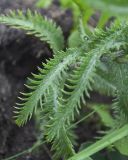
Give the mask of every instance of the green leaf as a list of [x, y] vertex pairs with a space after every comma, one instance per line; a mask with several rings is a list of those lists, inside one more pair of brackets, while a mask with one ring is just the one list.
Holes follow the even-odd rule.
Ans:
[[[71, 123], [74, 119], [74, 111], [78, 111], [76, 112], [79, 113], [79, 109], [81, 106], [80, 101], [82, 100], [84, 103], [84, 92], [86, 96], [90, 96], [89, 95], [88, 91], [91, 90], [91, 84], [93, 81], [93, 77], [99, 58], [100, 54], [94, 54], [96, 55], [90, 54], [89, 54], [84, 57], [83, 58], [82, 63], [78, 68], [78, 69], [73, 72], [70, 77], [72, 77], [71, 78], [67, 80], [67, 84], [65, 84], [70, 91], [71, 87], [72, 89], [71, 93], [64, 90], [61, 91], [66, 95], [64, 96], [69, 98], [65, 99], [60, 99], [59, 104], [59, 106], [57, 112], [56, 111], [54, 115], [52, 115], [48, 125], [46, 134], [47, 136], [47, 140], [51, 142], [51, 141], [55, 142], [53, 144], [57, 141], [61, 141], [61, 137], [63, 137], [65, 136], [68, 141], [67, 142], [67, 148], [70, 148], [68, 156], [71, 156], [70, 152], [74, 154], [73, 147], [70, 142], [67, 130], [67, 128], [69, 128]], [[56, 149], [56, 146], [53, 148]], [[70, 82], [70, 86], [69, 84]]]
[[42, 8], [46, 8], [51, 5], [53, 0], [38, 0], [36, 4], [37, 7]]
[[77, 4], [78, 2], [80, 6], [81, 4], [81, 8], [84, 8], [91, 7], [95, 9], [98, 9], [104, 12], [106, 12], [114, 16], [115, 15], [126, 15], [128, 12], [128, 1], [126, 0], [118, 1], [120, 0], [112, 0], [114, 1], [106, 0], [94, 0], [96, 1], [90, 0], [74, 0]]
[[120, 17], [118, 18], [122, 17], [120, 18], [125, 17], [127, 17], [128, 11], [128, 1], [126, 0], [112, 0], [114, 1], [106, 0], [94, 0], [96, 1], [92, 0], [72, 0], [76, 3], [80, 10], [82, 14], [82, 17], [86, 25], [88, 21], [92, 14], [95, 13], [96, 10], [99, 10], [101, 14], [101, 17], [98, 18], [100, 18], [98, 24], [98, 29], [100, 26], [100, 28], [102, 27], [103, 28], [107, 21], [107, 20], [113, 16]]
[[114, 144], [115, 146], [122, 155], [124, 155], [128, 156], [128, 136], [118, 141]]
[[56, 27], [58, 26], [51, 20], [49, 20], [45, 17], [43, 17], [38, 13], [37, 12], [33, 13], [31, 12], [33, 11], [27, 10], [27, 12], [25, 16], [22, 11], [18, 10], [19, 11], [12, 11], [7, 15], [1, 15], [0, 18], [0, 23], [2, 23], [8, 25], [13, 27], [11, 28], [21, 29], [25, 30], [27, 33], [28, 34], [33, 35], [37, 37], [42, 41], [46, 41], [48, 43], [55, 53], [57, 53], [57, 51], [62, 50], [64, 47], [64, 40], [62, 31], [60, 27]]
[[[69, 37], [68, 40], [68, 46], [72, 48], [73, 47], [79, 47], [80, 46], [82, 42], [80, 38], [80, 35], [78, 31], [73, 31]], [[79, 43], [78, 41], [79, 38]]]
[[64, 74], [68, 67], [71, 63], [76, 61], [77, 58], [80, 53], [78, 50], [74, 49], [70, 49], [66, 51], [68, 52], [60, 52], [60, 54], [55, 56], [54, 55], [54, 59], [52, 59], [46, 64], [44, 64], [44, 69], [39, 68], [39, 72], [37, 75], [33, 74], [33, 79], [29, 79], [27, 87], [29, 89], [29, 93], [21, 93], [23, 94], [23, 98], [19, 98], [21, 99], [21, 103], [16, 105], [21, 106], [20, 108], [15, 107], [17, 108], [16, 115], [16, 122], [18, 125], [22, 125], [27, 122], [27, 120], [31, 118], [34, 112], [36, 112], [37, 108], [39, 105], [40, 103], [41, 107], [43, 107], [42, 100], [43, 102], [43, 98], [45, 98], [46, 93], [49, 92], [49, 89], [52, 88], [54, 89], [54, 85], [56, 88], [56, 86], [63, 77]]
[[91, 156], [101, 150], [117, 141], [127, 136], [128, 136], [128, 125], [124, 125], [124, 126], [120, 128], [115, 130], [116, 131], [113, 131], [107, 135], [105, 136], [100, 140], [90, 146], [82, 151], [73, 156], [74, 157], [69, 158], [69, 160], [83, 160], [88, 157]]
[[115, 96], [116, 92], [116, 86], [115, 88], [114, 84], [112, 84], [108, 81], [99, 75], [97, 73], [94, 78], [95, 83], [94, 84], [93, 86], [94, 90], [104, 95], [111, 96]]
[[93, 105], [93, 109], [98, 113], [101, 118], [102, 122], [107, 126], [109, 127], [113, 127], [115, 125], [115, 121], [112, 117], [110, 113], [109, 108], [108, 106], [101, 104], [103, 105], [99, 104], [95, 105], [97, 104]]
[[84, 160], [93, 160], [93, 159], [89, 157]]

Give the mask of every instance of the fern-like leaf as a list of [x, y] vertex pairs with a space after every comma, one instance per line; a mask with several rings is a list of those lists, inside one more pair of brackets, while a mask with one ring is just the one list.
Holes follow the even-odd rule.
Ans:
[[39, 13], [36, 12], [32, 13], [32, 11], [28, 10], [27, 10], [26, 14], [19, 10], [15, 11], [11, 11], [8, 15], [1, 15], [0, 18], [0, 23], [2, 23], [13, 27], [14, 28], [18, 29], [22, 29], [26, 31], [27, 34], [30, 34], [35, 36], [39, 38], [40, 38], [41, 41], [45, 41], [48, 43], [55, 53], [57, 53], [57, 51], [62, 50], [64, 47], [64, 40], [61, 28], [56, 25], [53, 21], [49, 19], [49, 21], [46, 17], [42, 17]]
[[53, 56], [55, 57], [46, 63], [48, 64], [42, 64], [44, 65], [44, 69], [39, 68], [39, 74], [37, 75], [33, 74], [33, 81], [32, 79], [28, 79], [28, 85], [26, 85], [29, 90], [30, 88], [30, 92], [25, 94], [23, 92], [23, 98], [19, 98], [22, 100], [22, 104], [16, 104], [19, 105], [23, 106], [19, 108], [15, 107], [17, 108], [16, 115], [16, 122], [18, 125], [22, 125], [27, 122], [28, 118], [29, 120], [33, 114], [33, 112], [35, 112], [37, 108], [37, 106], [41, 105], [41, 107], [43, 107], [42, 104], [43, 98], [46, 98], [46, 93], [48, 93], [50, 89], [50, 88], [54, 88], [62, 79], [65, 72], [68, 68], [68, 64], [69, 65], [74, 62], [75, 62], [78, 56], [79, 54], [80, 56], [80, 51], [79, 51], [75, 49], [71, 49], [66, 52], [60, 52], [60, 54], [55, 56]]
[[[64, 95], [69, 98], [60, 100], [59, 103], [58, 111], [54, 114], [49, 122], [47, 129], [47, 137], [48, 141], [54, 141], [53, 145], [57, 140], [59, 144], [61, 141], [61, 137], [65, 137], [67, 144], [67, 148], [69, 148], [67, 154], [68, 152], [68, 157], [71, 156], [71, 152], [73, 154], [74, 152], [73, 147], [71, 144], [71, 142], [67, 133], [67, 128], [70, 127], [71, 121], [75, 120], [74, 119], [74, 113], [76, 110], [79, 114], [79, 107], [81, 107], [81, 102], [79, 101], [83, 100], [84, 102], [84, 91], [86, 96], [90, 96], [89, 95], [88, 91], [91, 90], [91, 84], [93, 81], [93, 76], [96, 68], [95, 68], [98, 62], [100, 54], [99, 55], [95, 54], [97, 55], [90, 54], [90, 55], [85, 56], [81, 65], [71, 74], [71, 78], [69, 79], [68, 80], [66, 86], [69, 90], [73, 90], [70, 92], [66, 92], [68, 91], [63, 90]], [[57, 146], [52, 145], [54, 149], [57, 149]]]
[[[47, 131], [46, 127], [50, 124], [48, 124], [49, 120], [51, 120], [52, 116], [58, 111], [59, 104], [58, 97], [62, 94], [60, 89], [56, 89], [58, 88], [62, 88], [62, 85], [63, 87], [65, 81], [65, 77], [60, 83], [59, 86], [54, 86], [47, 95], [47, 97], [44, 101], [44, 106], [43, 110], [40, 115], [41, 122], [40, 125], [42, 129], [43, 127], [42, 134], [45, 135], [43, 134], [47, 135]], [[63, 156], [64, 159], [66, 159], [70, 156], [74, 155], [73, 145], [75, 145], [76, 141], [76, 136], [73, 131], [74, 128], [70, 127], [72, 128], [63, 128], [63, 130], [61, 130], [61, 138], [60, 140], [57, 136], [53, 144], [52, 149], [54, 151], [56, 147], [56, 152], [54, 152], [53, 159], [58, 159]], [[69, 136], [64, 136], [67, 135]]]
[[[65, 85], [67, 89], [68, 90], [63, 89], [62, 91], [64, 96], [61, 97], [59, 101], [59, 105], [58, 110], [51, 118], [48, 125], [46, 133], [47, 133], [47, 138], [49, 142], [53, 141], [53, 145], [56, 140], [56, 139], [60, 140], [62, 136], [61, 134], [65, 132], [65, 137], [69, 138], [65, 131], [67, 127], [69, 127], [71, 122], [74, 121], [75, 113], [75, 112], [79, 113], [79, 109], [81, 106], [81, 102], [85, 102], [85, 97], [86, 96], [89, 97], [89, 92], [92, 88], [92, 83], [94, 83], [95, 74], [99, 65], [100, 62], [101, 64], [101, 56], [105, 54], [106, 56], [108, 53], [113, 60], [116, 56], [112, 51], [116, 52], [116, 51], [120, 50], [120, 48], [125, 46], [126, 44], [125, 40], [124, 39], [126, 38], [122, 30], [126, 32], [127, 24], [122, 28], [121, 25], [117, 26], [117, 24], [110, 29], [105, 32], [101, 30], [96, 31], [92, 37], [89, 41], [88, 47], [85, 50], [89, 52], [85, 54], [83, 54], [83, 58], [81, 62], [79, 64], [74, 70], [69, 77]], [[115, 84], [111, 83], [110, 84], [108, 80], [109, 88], [110, 86], [115, 89], [116, 89]], [[93, 48], [94, 46], [94, 49], [89, 50], [89, 48]], [[54, 149], [58, 149], [55, 146]], [[100, 39], [98, 40], [96, 42], [96, 39]], [[71, 152], [72, 148], [70, 148]]]
[[94, 78], [94, 82], [95, 80], [93, 87], [94, 90], [102, 94], [109, 96], [113, 96], [114, 97], [116, 93], [116, 87], [112, 84], [102, 77], [96, 74]]
[[[118, 22], [111, 28], [105, 31], [96, 29], [92, 35], [85, 43], [83, 38], [83, 41], [82, 47], [75, 49], [70, 49], [65, 52], [60, 52], [44, 65], [44, 69], [39, 68], [39, 72], [37, 75], [33, 75], [33, 79], [29, 79], [27, 87], [30, 89], [30, 93], [23, 93], [23, 98], [21, 98], [22, 102], [18, 108], [16, 112], [16, 121], [18, 125], [23, 125], [33, 114], [39, 106], [42, 108], [42, 116], [45, 122], [41, 123], [44, 125], [46, 138], [48, 142], [53, 142], [52, 149], [57, 151], [58, 154], [55, 154], [55, 158], [58, 159], [62, 157], [66, 159], [69, 157], [74, 155], [73, 138], [72, 131], [69, 131], [71, 124], [75, 120], [75, 116], [79, 111], [83, 103], [86, 103], [85, 97], [89, 97], [89, 91], [93, 89], [94, 83], [104, 83], [108, 87], [109, 85], [109, 93], [112, 89], [113, 95], [117, 90], [118, 95], [123, 95], [124, 88], [127, 84], [127, 58], [124, 62], [122, 58], [120, 60], [120, 55], [127, 56], [126, 50], [127, 52], [128, 28], [128, 24], [123, 22]], [[121, 106], [123, 112], [128, 113], [128, 109], [126, 105]], [[102, 69], [101, 64], [107, 67], [106, 71]], [[122, 96], [120, 101], [125, 103], [124, 98], [126, 97]], [[96, 80], [98, 74], [100, 80]], [[111, 77], [110, 71], [114, 73]], [[61, 86], [61, 81], [64, 83]], [[124, 79], [122, 78], [125, 73]], [[114, 70], [115, 67], [118, 70]]]

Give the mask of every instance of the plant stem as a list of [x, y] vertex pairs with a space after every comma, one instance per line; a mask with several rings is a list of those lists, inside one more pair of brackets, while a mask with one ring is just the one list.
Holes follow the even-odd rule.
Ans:
[[41, 142], [40, 140], [36, 142], [32, 147], [21, 152], [17, 154], [7, 158], [1, 160], [12, 160], [20, 156], [25, 154], [30, 153], [36, 148], [40, 146], [46, 142], [46, 141]]
[[95, 111], [93, 111], [87, 115], [72, 125], [67, 129], [69, 129], [77, 125], [90, 117], [95, 113], [97, 112]]
[[[39, 140], [35, 143], [34, 144], [31, 148], [25, 150], [15, 155], [8, 158], [2, 159], [5, 160], [13, 160], [13, 159], [25, 154], [30, 153], [37, 148], [46, 142], [47, 141], [43, 141], [43, 143], [39, 137]], [[74, 126], [77, 125], [83, 121], [91, 116], [96, 112], [94, 111], [93, 111], [78, 121], [69, 128], [69, 129]]]
[[117, 141], [127, 136], [128, 134], [128, 124], [125, 125], [119, 129], [117, 129], [109, 134], [109, 135], [104, 136], [103, 138], [90, 146], [82, 151], [78, 153], [72, 157], [67, 160], [84, 160], [89, 157], [96, 153], [97, 152], [103, 149], [111, 144], [112, 144]]
[[13, 159], [25, 154], [29, 152], [29, 149], [27, 149], [15, 155], [8, 158], [2, 159], [5, 160], [13, 160]]

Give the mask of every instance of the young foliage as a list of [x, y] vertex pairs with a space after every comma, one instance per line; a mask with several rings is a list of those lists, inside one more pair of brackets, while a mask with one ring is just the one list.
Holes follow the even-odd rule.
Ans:
[[12, 11], [7, 15], [1, 15], [0, 18], [0, 23], [3, 23], [13, 27], [14, 28], [18, 29], [22, 29], [26, 31], [27, 34], [33, 35], [37, 37], [42, 41], [46, 41], [48, 43], [55, 53], [57, 53], [57, 51], [62, 50], [64, 47], [64, 40], [62, 31], [60, 27], [56, 27], [58, 26], [50, 19], [45, 18], [47, 17], [43, 17], [38, 13], [36, 12], [32, 13], [32, 11], [28, 10], [27, 10], [25, 14], [22, 11], [18, 10], [16, 11]]
[[[126, 17], [128, 13], [128, 1], [126, 0], [112, 0], [114, 1], [106, 0], [94, 0], [96, 1], [90, 0], [73, 0], [78, 6], [81, 11], [82, 15], [84, 16], [83, 20], [87, 22], [87, 20], [91, 17], [89, 16], [93, 14], [91, 13], [95, 13], [96, 9], [98, 12], [99, 10], [101, 14], [98, 26], [102, 27], [107, 21], [111, 16], [120, 17]], [[86, 11], [86, 15], [84, 14]]]
[[38, 0], [36, 4], [37, 7], [42, 8], [42, 7], [45, 8], [46, 6], [46, 8], [50, 5], [51, 5], [53, 0], [48, 0], [46, 1], [42, 0]]
[[80, 53], [77, 49], [70, 49], [65, 52], [61, 51], [56, 55], [55, 54], [54, 58], [48, 61], [47, 60], [47, 64], [43, 64], [44, 69], [39, 68], [39, 72], [36, 76], [36, 74], [31, 74], [33, 75], [33, 79], [28, 78], [28, 85], [25, 86], [29, 89], [30, 89], [30, 92], [28, 93], [21, 93], [23, 96], [23, 98], [18, 98], [22, 100], [22, 103], [16, 105], [23, 106], [23, 107], [18, 108], [16, 117], [17, 117], [16, 123], [19, 125], [22, 125], [27, 122], [28, 119], [30, 119], [34, 111], [35, 113], [39, 104], [42, 109], [43, 107], [43, 99], [46, 98], [46, 95], [52, 87], [53, 90], [60, 82], [63, 78], [65, 74], [65, 72], [70, 64], [76, 61], [77, 58]]
[[[54, 157], [56, 159], [64, 158], [62, 159], [76, 160], [91, 159], [90, 156], [99, 151], [112, 144], [122, 153], [127, 155], [126, 148], [122, 147], [123, 145], [127, 146], [126, 142], [128, 135], [128, 125], [126, 124], [128, 120], [127, 94], [128, 76], [128, 61], [127, 57], [128, 45], [128, 22], [120, 20], [115, 23], [111, 28], [105, 30], [99, 29], [95, 29], [90, 36], [84, 33], [83, 27], [80, 27], [80, 31], [81, 45], [79, 45], [75, 48], [70, 48], [65, 51], [60, 51], [63, 47], [63, 38], [61, 30], [54, 25], [52, 21], [42, 18], [42, 16], [37, 13], [33, 14], [28, 10], [25, 16], [20, 10], [16, 16], [16, 12], [11, 12], [11, 14], [6, 16], [0, 16], [0, 22], [10, 25], [16, 28], [20, 28], [26, 30], [28, 34], [33, 34], [42, 40], [48, 42], [55, 53], [55, 55], [38, 69], [39, 70], [37, 74], [31, 74], [34, 76], [28, 79], [28, 82], [26, 86], [29, 90], [28, 93], [20, 93], [23, 95], [18, 98], [22, 101], [17, 104], [15, 113], [16, 123], [20, 126], [26, 123], [38, 109], [40, 112], [39, 118], [42, 118], [39, 125], [42, 125], [43, 132], [47, 141], [52, 143], [52, 148], [55, 152]], [[75, 153], [74, 146], [76, 137], [73, 131], [76, 115], [80, 114], [80, 110], [90, 96], [90, 91], [93, 90], [112, 96], [115, 101], [113, 109], [115, 111], [114, 118], [114, 122], [108, 135], [104, 136], [103, 138], [77, 154]], [[106, 118], [103, 123], [107, 122], [108, 115], [104, 114]], [[121, 142], [121, 147], [116, 146]], [[98, 110], [99, 111], [99, 116], [102, 110]], [[110, 120], [108, 124], [110, 124]]]
[[117, 15], [125, 15], [125, 17], [128, 12], [128, 4], [127, 0], [112, 0], [114, 1], [106, 0], [94, 0], [96, 1], [90, 0], [72, 0], [75, 2], [79, 5], [82, 10], [85, 10], [85, 8], [90, 9], [94, 9], [99, 10], [103, 12], [106, 12], [107, 14], [111, 14], [112, 16]]
[[[66, 51], [59, 54], [49, 61], [44, 65], [44, 69], [39, 69], [39, 74], [34, 76], [34, 80], [29, 79], [29, 86], [27, 87], [32, 90], [27, 94], [25, 94], [25, 99], [23, 96], [23, 107], [19, 108], [16, 122], [20, 125], [24, 124], [32, 115], [33, 113], [39, 105], [43, 108], [43, 101], [47, 100], [49, 103], [49, 99], [47, 96], [51, 89], [57, 92], [61, 89], [58, 87], [61, 80], [66, 76], [66, 80], [62, 86], [62, 93], [57, 96], [57, 106], [55, 111], [51, 112], [52, 108], [50, 109], [47, 108], [48, 112], [47, 123], [45, 127], [45, 134], [47, 140], [53, 143], [53, 149], [57, 151], [56, 158], [57, 160], [62, 154], [65, 159], [71, 156], [73, 156], [75, 152], [73, 148], [71, 135], [68, 129], [71, 125], [75, 118], [75, 114], [79, 112], [79, 108], [81, 108], [82, 103], [85, 103], [85, 96], [89, 98], [89, 91], [93, 89], [93, 83], [99, 83], [99, 81], [94, 80], [98, 77], [103, 84], [101, 87], [106, 93], [106, 85], [108, 85], [107, 89], [115, 91], [117, 89], [120, 94], [120, 89], [124, 86], [120, 86], [121, 88], [116, 87], [117, 80], [112, 83], [112, 76], [110, 76], [110, 81], [104, 76], [101, 74], [110, 73], [107, 67], [106, 72], [100, 67], [107, 64], [110, 60], [114, 62], [118, 57], [118, 53], [123, 49], [125, 54], [126, 45], [128, 24], [123, 22], [117, 22], [114, 26], [106, 31], [96, 29], [96, 30], [93, 34], [88, 41], [88, 45], [83, 43], [83, 47], [84, 45], [89, 46], [83, 49], [71, 49]], [[119, 64], [120, 67], [122, 64], [118, 63], [111, 69], [117, 69]], [[113, 77], [120, 80], [120, 73]], [[103, 60], [105, 56], [108, 56], [108, 60], [104, 62]], [[76, 62], [76, 66], [72, 67], [72, 71], [70, 71], [71, 63], [73, 66]], [[120, 106], [120, 109], [123, 111], [126, 107]], [[106, 144], [106, 137], [103, 142]], [[124, 69], [126, 64], [123, 64]], [[121, 83], [119, 80], [119, 85]], [[127, 113], [127, 110], [124, 111]]]

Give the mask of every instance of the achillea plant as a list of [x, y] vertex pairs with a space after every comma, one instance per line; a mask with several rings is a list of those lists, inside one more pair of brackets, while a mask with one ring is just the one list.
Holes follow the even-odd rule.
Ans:
[[[69, 48], [64, 51], [64, 40], [61, 28], [56, 26], [54, 22], [43, 17], [37, 12], [33, 13], [28, 9], [26, 16], [20, 11], [12, 11], [9, 15], [0, 15], [0, 22], [12, 26], [12, 27], [25, 30], [27, 34], [32, 34], [47, 42], [53, 50], [54, 55], [46, 64], [42, 64], [42, 68], [38, 68], [38, 74], [32, 74], [33, 78], [28, 78], [28, 82], [25, 86], [30, 90], [26, 93], [21, 93], [20, 103], [17, 103], [15, 114], [16, 123], [20, 126], [24, 125], [27, 121], [31, 119], [32, 115], [40, 112], [37, 118], [38, 118], [43, 129], [42, 133], [47, 142], [50, 142], [55, 153], [53, 157], [56, 159], [60, 159], [60, 158], [72, 160], [90, 160], [93, 154], [112, 144], [116, 148], [123, 154], [128, 155], [127, 147], [128, 145], [128, 124], [127, 126], [128, 118], [128, 76], [128, 20], [117, 20], [111, 27], [104, 30], [96, 28], [91, 34], [87, 35], [84, 31], [82, 24], [79, 28], [81, 40], [77, 38], [77, 41], [81, 41], [81, 44], [75, 48]], [[111, 129], [98, 141], [82, 151], [78, 153], [75, 152], [74, 147], [76, 135], [73, 130], [75, 126], [75, 119], [77, 114], [80, 114], [80, 110], [83, 104], [86, 104], [86, 98], [89, 97], [92, 90], [114, 97], [114, 103], [112, 106], [114, 112], [114, 116], [111, 116], [107, 111], [106, 113], [110, 117], [108, 125]], [[102, 113], [98, 110], [99, 115], [102, 117]]]

